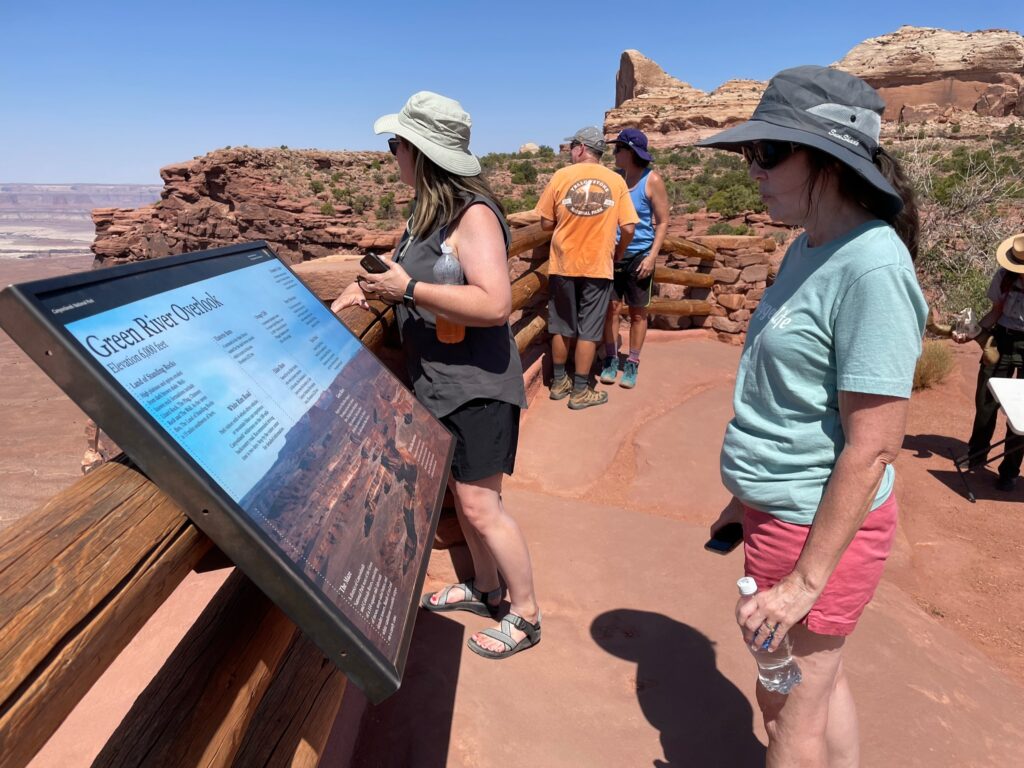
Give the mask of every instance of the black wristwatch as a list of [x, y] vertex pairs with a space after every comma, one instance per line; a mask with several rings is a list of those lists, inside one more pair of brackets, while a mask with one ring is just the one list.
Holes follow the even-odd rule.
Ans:
[[405, 290], [403, 298], [403, 304], [407, 307], [411, 308], [415, 306], [414, 291], [415, 287], [418, 282], [417, 280], [410, 278]]

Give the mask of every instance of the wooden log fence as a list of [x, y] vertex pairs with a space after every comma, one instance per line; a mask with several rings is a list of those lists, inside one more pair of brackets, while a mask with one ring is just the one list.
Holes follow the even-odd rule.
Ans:
[[[115, 658], [193, 568], [217, 550], [170, 499], [123, 456], [97, 468], [43, 506], [0, 532], [0, 768], [20, 768], [28, 763]], [[229, 578], [109, 740], [95, 764], [99, 766], [316, 766], [346, 691], [346, 679], [245, 576], [237, 572]], [[339, 314], [342, 320], [370, 349], [379, 348], [395, 318], [388, 306], [375, 301], [371, 312], [352, 307]], [[513, 284], [513, 306], [520, 310], [547, 289], [547, 263], [520, 276]], [[523, 254], [547, 242], [551, 235], [536, 224], [514, 231], [509, 255]], [[659, 268], [656, 280], [709, 288], [709, 276]], [[546, 328], [544, 316], [536, 316], [517, 332], [516, 343], [522, 353]], [[706, 301], [659, 302], [656, 312], [696, 315], [708, 309]], [[704, 246], [673, 238], [666, 248], [707, 261], [715, 253]]]

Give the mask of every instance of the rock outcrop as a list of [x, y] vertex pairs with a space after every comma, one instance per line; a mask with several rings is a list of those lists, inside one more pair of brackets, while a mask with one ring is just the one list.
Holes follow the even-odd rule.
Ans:
[[666, 74], [661, 67], [638, 51], [628, 50], [622, 54], [616, 80], [616, 107], [606, 113], [604, 131], [610, 138], [626, 127], [637, 127], [647, 133], [650, 145], [656, 148], [691, 144], [701, 137], [746, 120], [754, 109], [765, 86], [764, 82], [749, 80], [731, 80], [709, 94]]
[[[994, 119], [1024, 118], [1024, 38], [1016, 32], [1004, 30], [962, 32], [905, 26], [898, 31], [865, 41], [832, 65], [860, 76], [877, 88], [887, 104], [885, 131], [894, 133], [899, 123], [957, 123], [965, 136], [990, 134]], [[661, 148], [692, 144], [698, 139], [749, 118], [767, 83], [749, 80], [731, 80], [708, 94], [665, 73], [656, 63], [634, 50], [623, 52], [616, 80], [616, 107], [606, 113], [604, 131], [609, 137], [626, 127], [638, 127], [647, 133], [652, 147]]]
[[[386, 180], [384, 169], [387, 156], [376, 152], [332, 152], [242, 148], [218, 150], [189, 162], [166, 166], [160, 172], [165, 184], [158, 203], [134, 209], [98, 208], [92, 211], [97, 236], [91, 248], [99, 265], [139, 260], [257, 240], [267, 240], [278, 255], [292, 263], [344, 252], [392, 249], [398, 238], [401, 207], [411, 199], [408, 187]], [[389, 204], [388, 217], [380, 216], [384, 202]]]
[[984, 117], [1024, 116], [1024, 38], [1017, 32], [1002, 30], [964, 32], [905, 26], [895, 32], [868, 40], [858, 45], [834, 66], [862, 77], [879, 91], [887, 103], [885, 118], [892, 121], [917, 122], [951, 117], [957, 112], [974, 113]]

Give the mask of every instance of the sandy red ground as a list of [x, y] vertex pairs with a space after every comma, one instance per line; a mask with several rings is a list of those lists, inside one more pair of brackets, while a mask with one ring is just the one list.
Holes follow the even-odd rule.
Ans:
[[[401, 692], [370, 713], [359, 745], [360, 765], [500, 766], [516, 754], [539, 765], [749, 765], [761, 760], [764, 732], [754, 714], [752, 665], [730, 619], [741, 558], [712, 556], [701, 549], [707, 527], [727, 498], [717, 478], [717, 460], [739, 349], [694, 338], [690, 332], [651, 338], [636, 391], [612, 387], [609, 405], [576, 413], [539, 396], [524, 419], [516, 474], [506, 485], [506, 504], [520, 521], [530, 543], [544, 615], [544, 640], [539, 647], [499, 665], [478, 658], [463, 643], [487, 622], [467, 614], [420, 615]], [[1024, 485], [1013, 495], [994, 491], [992, 470], [974, 473], [977, 504], [968, 504], [946, 451], [961, 451], [971, 424], [977, 353], [973, 347], [956, 347], [956, 369], [940, 386], [914, 395], [903, 452], [897, 465], [901, 517], [897, 542], [878, 593], [847, 649], [848, 667], [862, 722], [865, 766], [1001, 766], [1014, 764], [1024, 747], [1024, 656], [1021, 637], [1024, 602]], [[84, 417], [2, 336], [4, 375], [0, 388], [6, 449], [0, 467], [0, 512], [5, 522], [30, 512], [78, 475]], [[36, 765], [85, 766], [136, 695], [214, 585], [191, 583], [172, 600], [173, 615], [160, 615], [94, 689], [36, 761]], [[67, 269], [67, 263], [0, 262], [0, 277], [6, 283]], [[431, 557], [430, 584], [439, 584], [453, 575], [445, 552]]]

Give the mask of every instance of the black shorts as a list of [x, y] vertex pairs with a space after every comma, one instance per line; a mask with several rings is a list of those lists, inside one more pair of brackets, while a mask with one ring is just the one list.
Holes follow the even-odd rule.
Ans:
[[459, 482], [471, 482], [481, 480], [499, 473], [513, 474], [518, 442], [520, 407], [502, 401], [487, 399], [476, 399], [465, 404], [439, 420], [449, 429], [455, 438], [455, 446], [451, 469], [452, 476]]
[[629, 254], [621, 261], [615, 264], [613, 275], [613, 289], [618, 301], [623, 302], [630, 308], [647, 308], [651, 304], [653, 280], [653, 273], [644, 279], [638, 279], [635, 272], [641, 261], [649, 255], [650, 251], [646, 251], [638, 254]]
[[611, 280], [601, 278], [555, 275], [551, 275], [549, 279], [548, 328], [550, 333], [566, 337], [575, 337], [587, 341], [600, 342], [603, 338], [604, 323], [611, 292]]

